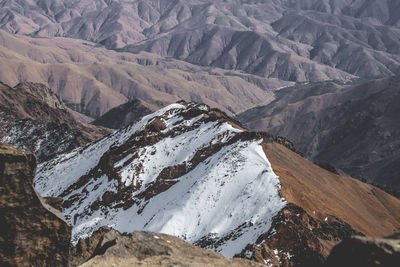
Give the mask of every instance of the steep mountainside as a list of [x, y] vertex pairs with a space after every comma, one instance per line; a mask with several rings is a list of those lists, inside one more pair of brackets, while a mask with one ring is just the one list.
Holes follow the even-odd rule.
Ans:
[[57, 154], [69, 151], [75, 148], [100, 138], [111, 132], [109, 129], [80, 123], [75, 120], [61, 100], [48, 88], [42, 84], [28, 83], [22, 83], [12, 88], [0, 82], [0, 142], [6, 143], [34, 152], [38, 158], [39, 162], [52, 158]]
[[354, 75], [362, 77], [387, 76], [399, 73], [400, 61], [399, 51], [400, 43], [399, 16], [400, 6], [397, 1], [387, 0], [376, 1], [364, 0], [263, 0], [259, 1], [239, 0], [217, 1], [205, 0], [173, 1], [151, 0], [67, 0], [17, 1], [5, 0], [0, 5], [0, 28], [11, 33], [27, 34], [39, 37], [51, 37], [60, 36], [86, 40], [101, 44], [110, 49], [122, 49], [133, 52], [148, 51], [167, 57], [171, 57], [195, 64], [218, 67], [232, 70], [236, 69], [263, 76], [295, 81], [338, 79], [348, 79]]
[[35, 156], [31, 153], [16, 149], [8, 145], [0, 144], [0, 266], [79, 266], [83, 264], [87, 266], [134, 266], [138, 265], [163, 266], [188, 266], [204, 266], [204, 264], [215, 266], [264, 266], [258, 263], [242, 259], [227, 259], [218, 253], [191, 245], [176, 237], [163, 234], [147, 232], [135, 232], [127, 234], [122, 234], [112, 229], [102, 228], [97, 231], [89, 238], [80, 240], [76, 247], [70, 246], [71, 229], [58, 209], [62, 202], [62, 198], [42, 198], [38, 196], [33, 187], [33, 180], [36, 168]]
[[93, 125], [102, 126], [109, 128], [116, 129], [124, 128], [133, 122], [144, 116], [149, 114], [158, 109], [155, 106], [138, 99], [135, 99], [114, 108], [92, 122]]
[[[74, 225], [72, 241], [77, 242], [78, 238], [85, 237], [102, 225], [112, 225], [119, 231], [145, 230], [170, 234], [183, 238], [193, 243], [202, 240], [207, 240], [213, 248], [227, 256], [232, 256], [263, 233], [270, 225], [272, 217], [285, 205], [279, 194], [279, 179], [273, 173], [259, 143], [260, 136], [250, 134], [218, 119], [224, 114], [217, 112], [210, 112], [207, 106], [174, 104], [145, 117], [137, 123], [121, 130], [113, 135], [100, 141], [85, 149], [75, 151], [40, 165], [36, 180], [36, 189], [43, 195], [63, 196], [65, 200], [65, 213], [70, 223]], [[260, 186], [266, 190], [259, 190]]]
[[269, 103], [272, 99], [272, 93], [273, 89], [294, 84], [290, 82], [264, 78], [235, 71], [228, 71], [216, 68], [202, 67], [171, 59], [164, 59], [157, 55], [146, 53], [135, 54], [110, 51], [90, 42], [66, 38], [34, 38], [18, 35], [12, 35], [0, 30], [0, 63], [8, 67], [0, 69], [0, 80], [11, 85], [26, 81], [43, 83], [53, 90], [69, 107], [90, 117], [97, 118], [112, 108], [137, 98], [159, 108], [182, 99], [189, 101], [203, 102], [211, 106], [220, 108], [229, 113], [237, 113], [258, 105]]
[[400, 191], [400, 173], [398, 167], [400, 163], [400, 141], [398, 137], [400, 133], [400, 126], [398, 117], [400, 96], [400, 76], [376, 80], [357, 85], [347, 86], [332, 82], [306, 85], [283, 89], [276, 94], [276, 99], [268, 105], [252, 109], [237, 116], [251, 129], [268, 131], [276, 135], [284, 136], [292, 140], [298, 149], [311, 159], [320, 162], [327, 162], [357, 178], [363, 178], [392, 190]]
[[[317, 264], [323, 263], [332, 247], [344, 238], [358, 232], [375, 236], [393, 234], [400, 225], [400, 201], [376, 188], [353, 179], [338, 176], [316, 166], [296, 153], [290, 141], [264, 133], [249, 132], [219, 110], [211, 109], [203, 104], [181, 102], [169, 106], [144, 117], [139, 121], [91, 145], [60, 156], [39, 165], [36, 180], [36, 188], [43, 196], [61, 196], [64, 200], [64, 214], [73, 226], [72, 241], [75, 245], [79, 238], [84, 238], [103, 226], [109, 226], [122, 232], [130, 232], [134, 230], [146, 230], [174, 235], [192, 243], [214, 250], [230, 257], [236, 255], [257, 260], [263, 263], [279, 264], [299, 262]], [[293, 233], [293, 242], [274, 242], [273, 235], [283, 235]]]
[[69, 248], [69, 241], [71, 233], [71, 228], [65, 221], [61, 213], [53, 209], [48, 207], [44, 200], [37, 195], [33, 187], [33, 180], [35, 175], [36, 165], [36, 161], [35, 156], [31, 153], [19, 150], [7, 145], [0, 144], [0, 266], [66, 266], [68, 262]]

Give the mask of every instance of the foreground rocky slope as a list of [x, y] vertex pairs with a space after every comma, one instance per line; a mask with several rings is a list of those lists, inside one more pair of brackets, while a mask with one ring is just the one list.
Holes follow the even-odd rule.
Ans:
[[318, 162], [327, 162], [351, 175], [380, 185], [391, 191], [400, 191], [400, 173], [398, 167], [400, 163], [400, 141], [398, 137], [400, 133], [400, 126], [398, 121], [400, 93], [400, 75], [389, 78], [374, 80], [353, 85], [345, 85], [333, 82], [312, 84], [283, 89], [276, 94], [276, 100], [268, 105], [255, 108], [237, 116], [251, 129], [268, 131], [274, 134], [284, 136], [292, 140], [296, 146], [306, 157]]
[[30, 83], [21, 83], [12, 88], [7, 85], [0, 82], [0, 142], [11, 144], [17, 147], [31, 151], [35, 153], [39, 162], [50, 159], [56, 155], [73, 149], [100, 138], [112, 131], [104, 128], [80, 123], [76, 121], [62, 101], [48, 88], [42, 84]]
[[98, 230], [89, 238], [79, 241], [77, 245], [71, 249], [70, 266], [111, 266], [115, 265], [120, 266], [136, 266], [140, 265], [151, 266], [236, 266], [263, 266], [265, 265], [242, 259], [227, 259], [220, 254], [215, 252], [194, 246], [176, 237], [163, 234], [147, 232], [134, 232], [130, 234], [122, 234], [114, 230], [103, 227]]
[[145, 117], [139, 121], [91, 145], [60, 156], [39, 166], [36, 178], [36, 188], [43, 196], [61, 196], [64, 200], [64, 214], [73, 226], [72, 241], [75, 245], [79, 238], [86, 238], [102, 226], [109, 226], [122, 232], [130, 232], [134, 230], [146, 230], [174, 235], [195, 244], [212, 249], [230, 257], [235, 255], [271, 264], [320, 264], [325, 261], [331, 248], [344, 238], [356, 233], [360, 233], [372, 236], [382, 236], [394, 233], [400, 225], [400, 201], [381, 190], [353, 179], [339, 176], [318, 167], [297, 154], [291, 142], [282, 138], [274, 138], [271, 134], [250, 132], [220, 111], [211, 109], [207, 105], [181, 102], [171, 105]]
[[[69, 248], [69, 243], [71, 232], [71, 228], [63, 218], [62, 214], [45, 204], [45, 200], [39, 197], [36, 193], [33, 187], [33, 179], [35, 174], [36, 162], [35, 156], [31, 153], [19, 150], [7, 145], [0, 144], [0, 266], [66, 266], [68, 262]], [[44, 207], [47, 206], [51, 211]]]

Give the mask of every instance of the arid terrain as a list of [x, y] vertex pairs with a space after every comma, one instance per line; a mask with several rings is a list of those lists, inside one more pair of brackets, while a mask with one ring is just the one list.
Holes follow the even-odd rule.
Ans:
[[261, 130], [286, 137], [293, 141], [296, 147], [308, 158], [314, 161], [328, 163], [352, 176], [375, 183], [389, 190], [400, 191], [399, 169], [400, 159], [399, 150], [400, 146], [399, 133], [400, 135], [399, 113], [400, 75], [388, 78], [361, 82], [351, 85], [330, 82], [300, 85], [277, 92], [275, 100], [269, 104], [251, 109], [239, 115], [238, 118], [253, 130]]
[[399, 267], [400, 258], [400, 2], [392, 0], [49, 0], [1, 0], [0, 5], [0, 189], [0, 266], [263, 266], [295, 267], [378, 266]]

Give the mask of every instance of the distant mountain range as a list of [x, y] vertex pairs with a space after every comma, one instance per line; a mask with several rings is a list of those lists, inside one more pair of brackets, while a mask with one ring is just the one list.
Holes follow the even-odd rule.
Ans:
[[199, 65], [210, 66], [232, 70], [238, 70], [266, 77], [271, 77], [293, 81], [311, 81], [332, 79], [345, 80], [355, 76], [364, 77], [378, 77], [398, 74], [400, 70], [400, 28], [400, 5], [397, 1], [385, 0], [380, 1], [358, 0], [304, 0], [300, 1], [286, 0], [270, 0], [252, 1], [244, 0], [214, 1], [200, 0], [180, 1], [144, 0], [131, 1], [113, 0], [60, 0], [24, 1], [3, 1], [0, 5], [0, 28], [11, 33], [27, 34], [32, 36], [51, 37], [61, 36], [91, 41], [103, 45], [107, 48], [135, 52], [147, 51], [166, 57], [170, 57]]
[[33, 38], [17, 35], [12, 35], [0, 30], [0, 63], [5, 67], [0, 69], [0, 81], [14, 86], [20, 82], [38, 82], [46, 85], [59, 95], [67, 106], [92, 118], [97, 118], [112, 108], [138, 98], [158, 108], [182, 99], [189, 101], [203, 102], [214, 107], [218, 107], [231, 114], [243, 111], [249, 108], [270, 102], [273, 89], [295, 84], [290, 82], [241, 73], [236, 71], [228, 71], [216, 68], [212, 69], [202, 67], [176, 60], [168, 60], [153, 54], [145, 53], [137, 54], [116, 52], [99, 47], [95, 44], [85, 41], [66, 38]]
[[329, 163], [351, 176], [363, 179], [375, 183], [388, 189], [400, 192], [400, 171], [398, 167], [400, 163], [400, 127], [398, 114], [400, 114], [400, 76], [386, 78], [349, 85], [332, 82], [316, 83], [311, 83], [283, 89], [276, 93], [276, 99], [268, 105], [248, 110], [236, 117], [252, 129], [266, 131], [289, 138], [304, 155], [314, 161]]

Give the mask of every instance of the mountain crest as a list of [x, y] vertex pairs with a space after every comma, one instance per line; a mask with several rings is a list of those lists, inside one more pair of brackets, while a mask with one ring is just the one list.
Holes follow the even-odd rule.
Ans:
[[222, 112], [202, 104], [178, 102], [145, 117], [139, 121], [92, 145], [72, 152], [40, 165], [36, 179], [36, 189], [44, 196], [63, 196], [65, 213], [70, 223], [74, 225], [72, 241], [76, 243], [79, 238], [86, 237], [101, 226], [111, 225], [119, 231], [146, 230], [172, 234], [192, 242], [207, 243], [206, 247], [212, 248], [228, 256], [232, 256], [240, 252], [246, 244], [254, 242], [270, 225], [273, 217], [286, 203], [279, 195], [280, 184], [278, 178], [273, 172], [260, 144], [264, 141], [273, 141], [273, 136], [266, 134], [249, 132]]
[[[327, 171], [308, 161], [299, 154], [289, 140], [266, 133], [249, 131], [222, 112], [206, 105], [180, 101], [157, 111], [90, 145], [59, 156], [38, 166], [36, 188], [42, 196], [61, 196], [64, 200], [64, 214], [72, 227], [72, 243], [76, 244], [80, 239], [88, 237], [103, 225], [122, 232], [147, 231], [174, 235], [194, 244], [220, 252], [227, 257], [240, 256], [266, 263], [273, 257], [277, 263], [302, 261], [307, 266], [324, 263], [332, 246], [354, 233], [377, 236], [393, 233], [400, 223], [400, 218], [395, 211], [400, 207], [398, 200], [374, 187]], [[287, 243], [278, 241], [289, 234], [295, 241]], [[379, 223], [381, 217], [386, 218], [385, 224]]]

